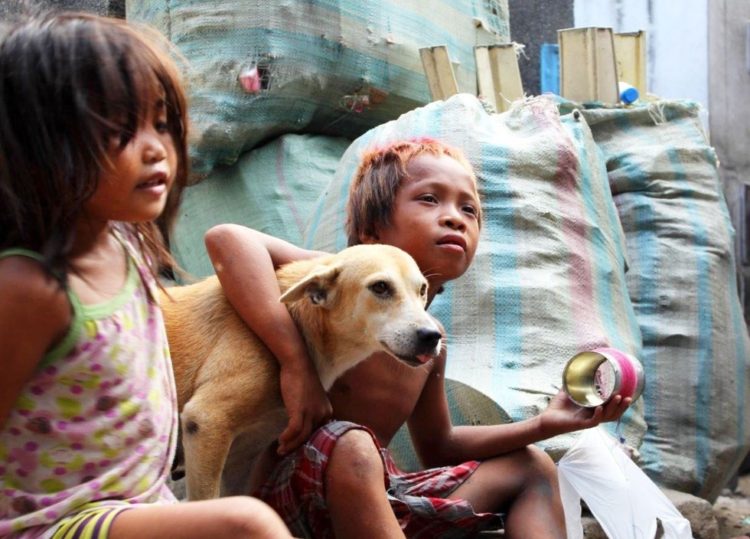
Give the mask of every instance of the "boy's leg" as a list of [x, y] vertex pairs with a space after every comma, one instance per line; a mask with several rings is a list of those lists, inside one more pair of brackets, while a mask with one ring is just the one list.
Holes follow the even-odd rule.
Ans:
[[361, 539], [374, 538], [376, 539], [405, 537], [388, 500], [384, 481], [385, 471], [381, 455], [370, 434], [363, 430], [350, 430], [338, 439], [329, 460], [325, 475], [326, 499], [334, 533], [338, 539], [354, 538]]
[[404, 537], [387, 495], [388, 476], [386, 475], [380, 448], [373, 433], [365, 427], [346, 421], [332, 421], [318, 429], [304, 445], [278, 463], [255, 494], [278, 512], [294, 535], [301, 536], [346, 538], [344, 537]]
[[151, 505], [124, 511], [115, 517], [108, 534], [109, 539], [129, 539], [135, 537], [142, 539], [160, 539], [166, 537], [178, 539], [202, 539], [208, 537], [219, 539], [234, 539], [243, 538], [272, 539], [292, 537], [280, 518], [268, 505], [254, 498], [239, 496], [196, 502], [192, 502], [168, 505]]
[[455, 499], [464, 499], [470, 502], [476, 512], [506, 512], [505, 529], [506, 537], [542, 538], [546, 539], [557, 538], [564, 539], [566, 534], [564, 516], [559, 490], [556, 466], [548, 455], [536, 447], [530, 446], [520, 450], [484, 461], [470, 477], [449, 496]]

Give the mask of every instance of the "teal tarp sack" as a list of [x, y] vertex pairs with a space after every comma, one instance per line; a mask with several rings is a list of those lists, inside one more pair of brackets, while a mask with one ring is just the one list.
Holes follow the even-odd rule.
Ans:
[[626, 236], [630, 269], [626, 279], [643, 337], [643, 361], [647, 382], [644, 394], [648, 427], [641, 451], [644, 469], [657, 483], [714, 501], [735, 471], [750, 446], [750, 346], [737, 293], [733, 241], [734, 233], [720, 184], [715, 153], [706, 140], [697, 105], [687, 102], [657, 102], [635, 109], [591, 109], [584, 113], [606, 158], [612, 192]]
[[[606, 344], [640, 357], [640, 336], [624, 280], [624, 238], [609, 189], [604, 164], [583, 117], [577, 113], [560, 116], [554, 102], [544, 96], [515, 104], [508, 113], [488, 115], [477, 98], [462, 93], [446, 101], [433, 103], [374, 129], [356, 140], [344, 155], [333, 179], [313, 216], [305, 238], [308, 246], [332, 252], [346, 246], [344, 223], [348, 188], [363, 151], [405, 138], [432, 137], [462, 150], [476, 171], [485, 215], [478, 251], [471, 268], [437, 297], [430, 311], [444, 324], [449, 337], [447, 376], [484, 393], [501, 406], [514, 421], [530, 417], [545, 409], [549, 398], [561, 385], [563, 365], [574, 353]], [[645, 428], [640, 400], [624, 419], [627, 442], [638, 447]], [[575, 441], [570, 435], [555, 438], [542, 445], [557, 457]]]
[[203, 236], [211, 226], [223, 223], [242, 224], [299, 245], [303, 242], [304, 229], [318, 198], [333, 176], [340, 158], [350, 143], [346, 138], [289, 134], [243, 155], [234, 166], [214, 172], [208, 179], [185, 190], [176, 225], [171, 237], [171, 248], [178, 262], [191, 276], [201, 277], [214, 273], [213, 268], [205, 250]]
[[[424, 46], [447, 45], [461, 90], [476, 93], [476, 79], [473, 46], [510, 41], [507, 0], [306, 0], [264, 1], [142, 0], [127, 3], [127, 18], [157, 26], [177, 47], [189, 63], [190, 108], [194, 181], [209, 172], [216, 164], [231, 165], [241, 153], [274, 136], [291, 132], [310, 132], [354, 138], [369, 129], [431, 100], [418, 49]], [[246, 93], [239, 80], [240, 74], [254, 70], [261, 81], [258, 93]]]

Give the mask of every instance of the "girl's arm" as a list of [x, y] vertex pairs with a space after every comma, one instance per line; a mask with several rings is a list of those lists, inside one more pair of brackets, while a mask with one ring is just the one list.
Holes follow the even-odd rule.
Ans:
[[295, 260], [310, 258], [324, 254], [299, 248], [282, 240], [242, 226], [228, 224], [215, 226], [205, 234], [206, 247], [226, 296], [240, 316], [279, 361], [281, 369], [281, 392], [290, 419], [287, 427], [279, 438], [279, 453], [286, 453], [306, 441], [313, 429], [331, 416], [332, 408], [327, 396], [323, 389], [299, 331], [284, 305], [279, 302], [280, 292], [274, 270], [282, 265]]
[[37, 366], [44, 354], [63, 338], [71, 322], [71, 308], [66, 295], [57, 281], [49, 277], [37, 262], [21, 257], [11, 257], [0, 260], [0, 373], [0, 430], [4, 426], [23, 387], [32, 377]]
[[423, 464], [428, 467], [458, 464], [470, 460], [491, 458], [564, 433], [590, 428], [604, 422], [619, 419], [631, 402], [631, 398], [623, 399], [618, 395], [604, 406], [588, 409], [577, 406], [561, 391], [554, 397], [545, 411], [535, 417], [522, 421], [499, 425], [475, 426], [452, 426], [448, 404], [444, 389], [445, 347], [426, 384], [408, 423], [415, 449]]

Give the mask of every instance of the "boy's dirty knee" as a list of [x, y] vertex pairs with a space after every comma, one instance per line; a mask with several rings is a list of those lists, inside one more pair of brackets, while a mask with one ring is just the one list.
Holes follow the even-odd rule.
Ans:
[[540, 482], [556, 484], [557, 480], [557, 468], [552, 458], [543, 450], [535, 446], [526, 446], [525, 451], [524, 461], [526, 465], [527, 475], [527, 481], [532, 482]]
[[382, 484], [383, 472], [383, 463], [378, 449], [372, 436], [366, 431], [359, 429], [353, 429], [342, 435], [337, 441], [330, 458], [326, 473], [326, 481], [329, 486], [338, 484], [359, 483], [364, 480], [376, 479]]

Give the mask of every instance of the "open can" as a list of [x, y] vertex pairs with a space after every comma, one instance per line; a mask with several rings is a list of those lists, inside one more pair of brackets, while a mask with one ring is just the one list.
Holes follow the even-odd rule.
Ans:
[[643, 391], [645, 383], [644, 371], [641, 363], [633, 356], [613, 348], [599, 348], [582, 352], [572, 357], [565, 366], [563, 373], [563, 389], [574, 402], [583, 407], [594, 407], [604, 404], [613, 396], [619, 394], [624, 398], [630, 397], [634, 401], [638, 399]]

